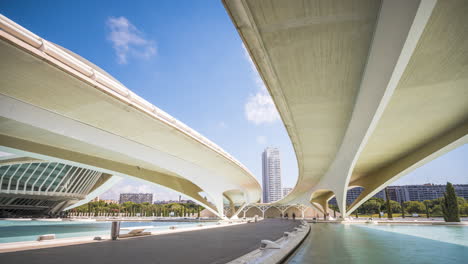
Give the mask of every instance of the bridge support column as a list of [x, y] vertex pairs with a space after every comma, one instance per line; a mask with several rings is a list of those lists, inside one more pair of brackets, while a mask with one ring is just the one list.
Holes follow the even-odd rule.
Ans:
[[233, 215], [231, 218], [232, 219], [238, 219], [238, 215], [241, 211], [242, 213], [242, 211], [244, 212], [244, 217], [245, 219], [245, 215], [246, 211], [245, 211], [243, 211], [244, 210], [244, 208], [249, 204], [245, 203], [241, 205], [238, 209]]
[[296, 207], [301, 211], [302, 220], [303, 219], [305, 218], [305, 211], [307, 210], [308, 206], [301, 204]]
[[326, 200], [324, 200], [320, 202], [320, 205], [322, 208], [324, 216], [324, 220], [328, 219], [327, 218], [328, 208], [328, 201]]
[[216, 213], [215, 213], [218, 217], [222, 219], [226, 219], [226, 217], [224, 211], [224, 203], [222, 194], [218, 194], [220, 195], [215, 195], [215, 197], [212, 197], [214, 201], [213, 200], [216, 209]]
[[267, 205], [261, 205], [257, 207], [262, 211], [262, 218], [265, 218], [265, 212], [271, 207]]
[[[337, 202], [340, 212], [342, 218], [346, 216], [347, 207], [346, 204], [346, 199], [347, 187], [344, 192], [336, 192], [335, 190], [335, 198]], [[327, 203], [327, 211], [328, 209], [328, 201]]]

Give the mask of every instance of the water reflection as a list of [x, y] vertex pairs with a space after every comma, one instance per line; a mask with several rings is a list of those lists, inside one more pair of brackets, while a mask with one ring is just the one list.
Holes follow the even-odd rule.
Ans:
[[[370, 226], [358, 225], [326, 224], [312, 224], [310, 234], [300, 249], [291, 258], [288, 263], [386, 263], [392, 264], [399, 263], [438, 263], [466, 263], [468, 256], [468, 246], [456, 242], [467, 238], [468, 227], [430, 226], [399, 226], [395, 225], [387, 226], [374, 225]], [[436, 240], [414, 235], [408, 235], [408, 233], [425, 235], [440, 238]], [[451, 241], [449, 243], [443, 241]]]

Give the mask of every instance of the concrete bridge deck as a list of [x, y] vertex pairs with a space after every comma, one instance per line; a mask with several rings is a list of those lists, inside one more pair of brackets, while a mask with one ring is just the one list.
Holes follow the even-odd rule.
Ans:
[[32, 264], [37, 263], [60, 264], [89, 264], [93, 263], [106, 264], [151, 263], [201, 263], [205, 264], [212, 263], [225, 263], [245, 254], [258, 248], [262, 239], [277, 240], [286, 231], [291, 231], [301, 222], [297, 221], [274, 219], [267, 219], [260, 222], [212, 229], [143, 237], [77, 245], [13, 252], [0, 254], [0, 263], [25, 263]]

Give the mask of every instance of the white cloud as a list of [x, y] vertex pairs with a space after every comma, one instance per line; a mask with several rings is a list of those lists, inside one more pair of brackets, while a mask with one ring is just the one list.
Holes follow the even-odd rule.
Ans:
[[145, 39], [140, 31], [125, 17], [121, 16], [121, 17], [109, 17], [106, 24], [109, 30], [108, 38], [112, 43], [118, 59], [118, 63], [122, 64], [126, 64], [128, 57], [132, 56], [134, 57], [148, 59], [156, 54], [156, 46], [154, 41]]
[[279, 120], [279, 115], [273, 102], [270, 95], [267, 92], [260, 91], [253, 95], [249, 96], [246, 103], [244, 107], [247, 120], [248, 120], [258, 125], [264, 123], [272, 123]]
[[278, 112], [271, 97], [258, 73], [258, 72], [253, 62], [244, 45], [242, 45], [244, 52], [244, 57], [248, 60], [251, 67], [252, 77], [256, 84], [257, 92], [254, 94], [249, 95], [246, 102], [244, 107], [245, 113], [247, 120], [252, 122], [257, 125], [264, 123], [272, 123], [280, 119]]
[[265, 145], [267, 142], [267, 138], [264, 136], [257, 136], [256, 140], [258, 144], [263, 145]]

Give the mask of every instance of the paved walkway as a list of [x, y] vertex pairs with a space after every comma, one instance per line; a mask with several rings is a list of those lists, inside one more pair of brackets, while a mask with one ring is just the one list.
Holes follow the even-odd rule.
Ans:
[[286, 231], [291, 231], [300, 222], [276, 219], [267, 219], [261, 222], [195, 231], [120, 240], [59, 247], [7, 253], [0, 254], [0, 263], [23, 263], [32, 264], [36, 263], [59, 264], [135, 264], [158, 263], [201, 263], [205, 264], [214, 263], [225, 263], [258, 248], [262, 239], [276, 240]]

